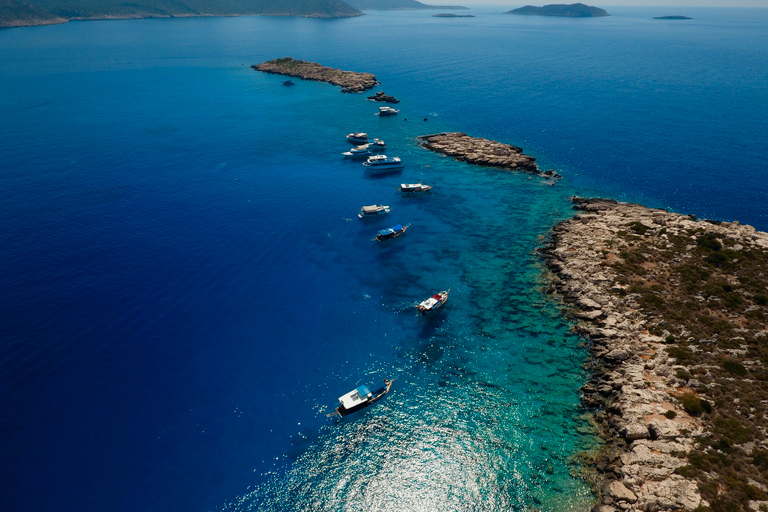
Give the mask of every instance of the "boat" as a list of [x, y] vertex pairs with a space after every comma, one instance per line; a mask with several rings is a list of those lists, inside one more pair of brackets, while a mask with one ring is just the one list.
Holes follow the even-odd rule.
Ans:
[[368, 143], [368, 137], [366, 133], [362, 132], [354, 132], [347, 135], [347, 141], [356, 145], [363, 145]]
[[361, 220], [366, 217], [371, 217], [386, 214], [391, 211], [389, 206], [379, 205], [373, 205], [369, 206], [363, 206], [358, 216]]
[[426, 314], [442, 306], [447, 301], [450, 290], [440, 292], [435, 294], [429, 298], [417, 305], [416, 307], [422, 314]]
[[365, 384], [340, 397], [339, 398], [339, 404], [332, 413], [327, 414], [327, 417], [332, 417], [337, 415], [343, 417], [363, 409], [373, 404], [383, 398], [390, 390], [395, 379], [391, 380], [383, 379], [384, 385], [376, 390], [372, 391]]
[[431, 185], [425, 185], [421, 183], [417, 183], [415, 184], [401, 184], [397, 189], [398, 191], [407, 192], [425, 192], [430, 190], [434, 187]]
[[369, 156], [367, 160], [362, 164], [371, 170], [374, 170], [402, 169], [404, 165], [399, 157], [394, 157], [390, 158], [383, 154], [379, 155], [375, 155]]
[[386, 150], [386, 142], [377, 138], [372, 139], [374, 140], [369, 141], [367, 145], [370, 151], [379, 151]]
[[294, 86], [295, 84], [294, 82], [290, 80], [287, 80], [282, 82], [282, 85], [287, 86]]
[[378, 115], [383, 117], [384, 116], [390, 116], [395, 115], [399, 113], [399, 110], [386, 106], [381, 106], [383, 107], [379, 107], [379, 111]]
[[350, 149], [350, 151], [342, 153], [345, 157], [351, 158], [349, 157], [355, 157], [359, 158], [368, 157], [372, 155], [368, 144], [364, 144], [366, 145], [357, 146], [354, 148]]
[[398, 225], [378, 231], [376, 237], [373, 241], [382, 241], [394, 238], [404, 234], [407, 229], [410, 225], [403, 226], [402, 224], [398, 224]]

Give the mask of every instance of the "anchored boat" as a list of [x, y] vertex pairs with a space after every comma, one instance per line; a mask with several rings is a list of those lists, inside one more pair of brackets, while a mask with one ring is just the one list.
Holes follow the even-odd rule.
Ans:
[[379, 205], [372, 205], [370, 206], [363, 206], [359, 214], [358, 215], [360, 219], [367, 217], [371, 217], [386, 214], [390, 212], [389, 206]]
[[363, 145], [368, 143], [368, 138], [367, 133], [361, 132], [354, 132], [347, 135], [347, 141], [354, 144], [359, 145]]
[[378, 115], [382, 117], [395, 115], [399, 113], [399, 110], [386, 106], [381, 106], [383, 107], [379, 107], [379, 111]]
[[389, 228], [378, 231], [376, 236], [375, 241], [382, 241], [397, 237], [405, 233], [405, 232], [410, 225], [411, 224], [404, 226], [400, 224]]
[[373, 171], [383, 171], [401, 169], [405, 166], [404, 165], [399, 157], [388, 157], [382, 154], [383, 155], [373, 155], [368, 157], [367, 161], [362, 164], [370, 170]]
[[327, 417], [332, 417], [337, 415], [342, 417], [358, 411], [367, 407], [373, 404], [382, 398], [390, 391], [392, 384], [396, 379], [391, 380], [383, 379], [384, 386], [372, 392], [366, 385], [361, 386], [339, 398], [339, 404], [332, 413], [327, 414]]
[[450, 289], [449, 290], [440, 292], [432, 296], [426, 300], [417, 305], [416, 307], [422, 314], [426, 314], [440, 307], [446, 303]]
[[425, 192], [430, 190], [434, 187], [431, 185], [425, 185], [421, 183], [415, 184], [401, 184], [397, 189], [398, 191], [407, 192]]

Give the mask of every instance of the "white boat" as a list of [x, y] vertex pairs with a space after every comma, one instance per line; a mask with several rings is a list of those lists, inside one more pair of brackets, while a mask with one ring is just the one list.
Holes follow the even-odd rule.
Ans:
[[378, 115], [381, 116], [390, 116], [398, 114], [399, 110], [386, 106], [381, 106], [383, 107], [379, 107], [379, 111]]
[[373, 404], [381, 399], [390, 391], [392, 384], [396, 379], [390, 380], [384, 379], [384, 385], [378, 389], [371, 391], [369, 387], [364, 385], [359, 387], [343, 396], [339, 397], [339, 404], [332, 413], [327, 414], [327, 417], [332, 417], [337, 415], [343, 417], [363, 409]]
[[353, 157], [362, 158], [370, 156], [372, 154], [368, 144], [364, 144], [366, 145], [357, 146], [353, 148], [349, 151], [341, 154], [348, 158]]
[[369, 206], [363, 206], [358, 216], [361, 220], [366, 217], [371, 217], [386, 214], [391, 211], [389, 206], [381, 205], [373, 205]]
[[440, 292], [432, 296], [426, 300], [417, 305], [416, 307], [422, 314], [426, 314], [442, 306], [447, 301], [450, 290]]
[[370, 170], [375, 171], [381, 171], [398, 169], [402, 169], [404, 165], [399, 157], [388, 157], [382, 154], [383, 155], [372, 155], [362, 164]]
[[359, 145], [363, 145], [368, 143], [368, 138], [367, 133], [361, 132], [354, 132], [347, 135], [347, 141], [354, 144]]
[[434, 187], [431, 185], [425, 185], [421, 183], [415, 184], [401, 184], [397, 189], [398, 191], [405, 192], [425, 192], [430, 190]]
[[379, 151], [386, 150], [386, 142], [377, 138], [372, 139], [374, 140], [369, 141], [367, 145], [369, 150], [372, 151]]

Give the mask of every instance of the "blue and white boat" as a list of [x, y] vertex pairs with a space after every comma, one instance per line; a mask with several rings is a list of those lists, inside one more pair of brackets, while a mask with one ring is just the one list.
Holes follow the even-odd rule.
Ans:
[[398, 225], [378, 231], [374, 241], [382, 241], [391, 239], [399, 236], [405, 233], [410, 224], [405, 226], [398, 224]]
[[376, 390], [372, 391], [365, 385], [361, 386], [339, 398], [339, 404], [332, 413], [327, 414], [327, 417], [332, 417], [337, 415], [343, 417], [363, 409], [373, 404], [385, 396], [390, 390], [395, 378], [391, 381], [384, 379], [384, 385]]
[[402, 169], [404, 165], [399, 157], [394, 157], [390, 158], [383, 154], [379, 155], [373, 155], [368, 157], [367, 161], [362, 164], [370, 170], [373, 171], [382, 171]]
[[354, 132], [347, 135], [347, 141], [356, 145], [362, 145], [367, 144], [369, 140], [367, 134], [363, 132]]

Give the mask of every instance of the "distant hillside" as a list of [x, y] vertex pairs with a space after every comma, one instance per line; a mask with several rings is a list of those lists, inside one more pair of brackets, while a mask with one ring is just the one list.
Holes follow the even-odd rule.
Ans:
[[342, 0], [133, 0], [129, 2], [124, 0], [0, 0], [0, 27], [8, 27], [59, 23], [71, 20], [165, 17], [254, 15], [272, 15], [318, 17], [349, 17], [363, 14]]
[[384, 10], [407, 9], [467, 9], [467, 7], [460, 6], [432, 5], [425, 4], [416, 0], [349, 0], [348, 3], [355, 8], [361, 10]]
[[591, 17], [610, 16], [610, 14], [603, 9], [579, 3], [574, 4], [552, 4], [541, 7], [531, 6], [530, 5], [506, 12], [507, 14], [530, 15], [555, 16], [574, 17]]

